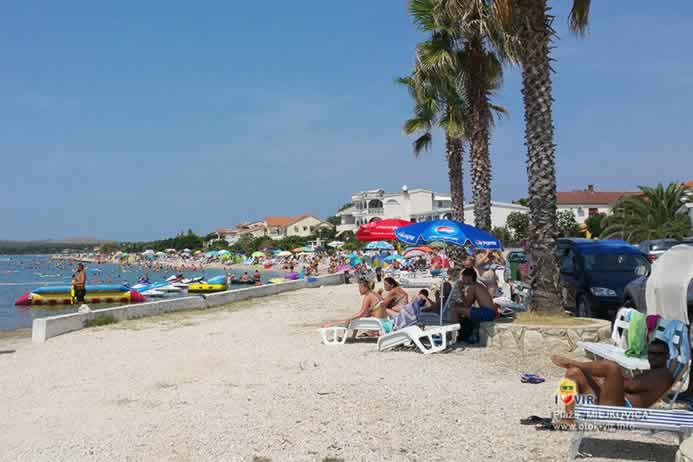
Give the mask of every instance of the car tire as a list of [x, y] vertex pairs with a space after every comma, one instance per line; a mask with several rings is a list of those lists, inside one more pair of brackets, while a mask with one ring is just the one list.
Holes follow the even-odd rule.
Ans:
[[590, 318], [593, 317], [592, 305], [589, 299], [586, 296], [582, 295], [578, 299], [577, 304], [576, 313], [578, 317]]

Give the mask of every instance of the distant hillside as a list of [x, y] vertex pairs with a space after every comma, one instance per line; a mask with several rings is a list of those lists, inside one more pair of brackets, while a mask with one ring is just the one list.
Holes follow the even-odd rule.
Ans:
[[97, 240], [93, 238], [73, 238], [64, 240], [47, 240], [25, 241], [20, 241], [0, 240], [0, 254], [6, 254], [10, 255], [19, 254], [50, 254], [74, 251], [76, 252], [90, 250], [97, 246], [107, 243], [111, 243], [114, 241], [107, 241]]

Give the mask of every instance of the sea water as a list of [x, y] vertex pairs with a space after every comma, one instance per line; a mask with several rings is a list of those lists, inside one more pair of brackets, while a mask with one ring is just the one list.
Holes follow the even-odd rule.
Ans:
[[[13, 330], [31, 327], [34, 318], [76, 312], [77, 306], [36, 307], [32, 306], [14, 306], [15, 301], [23, 294], [41, 286], [60, 285], [69, 285], [75, 267], [74, 263], [61, 260], [52, 260], [50, 256], [34, 255], [10, 256], [0, 255], [0, 330]], [[85, 264], [88, 284], [95, 283], [127, 283], [133, 286], [146, 270], [141, 266], [124, 266], [113, 264], [90, 264]], [[203, 276], [205, 279], [224, 274], [224, 269], [209, 269], [201, 272], [182, 272], [188, 278]], [[158, 272], [148, 272], [150, 282], [162, 281], [174, 274], [173, 270]], [[165, 298], [173, 298], [187, 296], [187, 292], [169, 294]], [[263, 272], [263, 281], [279, 275], [273, 273]], [[100, 304], [91, 307], [94, 309], [103, 308], [110, 305]], [[244, 271], [233, 270], [229, 272], [240, 276]]]

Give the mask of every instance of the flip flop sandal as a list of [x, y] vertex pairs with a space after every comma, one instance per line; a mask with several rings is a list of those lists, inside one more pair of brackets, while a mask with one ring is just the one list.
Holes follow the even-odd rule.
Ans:
[[536, 375], [532, 374], [523, 374], [521, 377], [521, 382], [524, 383], [535, 384], [539, 384], [545, 382], [545, 379]]
[[551, 418], [544, 418], [534, 415], [532, 415], [527, 418], [521, 419], [520, 422], [521, 425], [533, 425], [549, 423], [551, 422]]

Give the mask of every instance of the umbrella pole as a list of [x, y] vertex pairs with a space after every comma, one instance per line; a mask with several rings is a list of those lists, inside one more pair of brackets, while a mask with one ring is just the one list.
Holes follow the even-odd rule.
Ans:
[[[441, 276], [440, 309], [439, 319], [440, 321], [440, 326], [444, 325], [443, 324], [443, 308], [444, 282], [445, 282]], [[441, 258], [442, 258], [442, 260], [441, 265], [443, 270], [445, 269], [444, 262], [445, 264], [446, 253], [445, 248], [443, 248], [441, 253], [443, 254]], [[447, 276], [447, 272], [446, 270], [446, 274]]]

